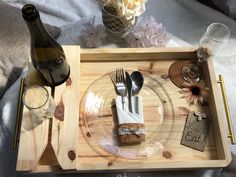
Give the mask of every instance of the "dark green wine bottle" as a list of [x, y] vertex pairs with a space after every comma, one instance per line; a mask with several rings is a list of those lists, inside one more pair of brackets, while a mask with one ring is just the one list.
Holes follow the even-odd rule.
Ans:
[[26, 22], [30, 32], [31, 40], [31, 58], [33, 65], [41, 74], [45, 80], [47, 85], [52, 86], [56, 86], [61, 84], [66, 81], [70, 74], [70, 67], [67, 62], [65, 56], [64, 52], [61, 46], [45, 29], [41, 21], [39, 13], [35, 6], [31, 4], [26, 4], [22, 9], [23, 18]]

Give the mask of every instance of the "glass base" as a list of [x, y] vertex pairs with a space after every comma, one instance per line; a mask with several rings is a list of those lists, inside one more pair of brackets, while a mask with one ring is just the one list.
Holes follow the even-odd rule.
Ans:
[[201, 73], [202, 73], [200, 67], [198, 70], [194, 70], [194, 72], [192, 69], [194, 65], [195, 64], [189, 64], [184, 66], [183, 65], [182, 72], [182, 76], [184, 79], [184, 80], [188, 81], [192, 80], [190, 81], [194, 81], [199, 82], [200, 81]]
[[107, 40], [113, 43], [118, 44], [125, 44], [127, 47], [127, 37], [129, 33], [129, 31], [125, 32], [119, 32], [121, 33], [117, 32], [112, 32], [111, 30], [107, 29], [106, 30], [107, 34], [108, 34], [106, 38], [107, 38]]

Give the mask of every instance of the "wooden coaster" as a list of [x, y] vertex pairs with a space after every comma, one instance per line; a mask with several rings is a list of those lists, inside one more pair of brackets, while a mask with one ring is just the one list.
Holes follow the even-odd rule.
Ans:
[[182, 88], [182, 86], [183, 82], [185, 82], [184, 78], [182, 77], [182, 73], [181, 73], [183, 66], [184, 66], [191, 63], [191, 61], [187, 60], [180, 60], [176, 61], [170, 66], [169, 71], [169, 75], [170, 79], [177, 87]]

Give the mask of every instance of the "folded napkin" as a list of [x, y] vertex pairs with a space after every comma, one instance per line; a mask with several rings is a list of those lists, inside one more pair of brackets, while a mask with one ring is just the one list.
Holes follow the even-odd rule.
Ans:
[[133, 113], [130, 113], [128, 109], [128, 100], [126, 96], [124, 99], [124, 110], [122, 109], [122, 105], [121, 96], [117, 96], [116, 101], [116, 108], [118, 119], [118, 126], [117, 132], [119, 144], [123, 145], [138, 144], [145, 140], [145, 129], [143, 113], [142, 99], [141, 96], [135, 96], [131, 97], [132, 101], [132, 103]]

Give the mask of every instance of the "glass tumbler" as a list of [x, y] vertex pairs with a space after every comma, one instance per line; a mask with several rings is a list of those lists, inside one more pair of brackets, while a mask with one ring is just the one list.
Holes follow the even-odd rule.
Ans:
[[31, 113], [39, 118], [52, 118], [53, 115], [55, 111], [56, 107], [54, 100], [45, 87], [40, 85], [32, 85], [27, 87], [26, 87], [24, 92], [23, 99], [24, 105], [28, 108]]
[[[215, 56], [220, 50], [227, 42], [230, 36], [230, 29], [225, 25], [221, 23], [213, 23], [208, 26], [208, 27], [206, 31], [199, 41], [199, 48], [204, 50], [198, 50], [197, 55], [198, 59], [196, 63], [187, 65], [182, 68], [182, 75], [184, 79], [188, 81], [189, 80], [199, 81], [202, 73], [202, 71], [200, 67], [202, 63], [203, 62], [208, 60], [211, 56]], [[206, 51], [209, 50], [209, 52]], [[209, 57], [204, 57], [207, 56]]]

